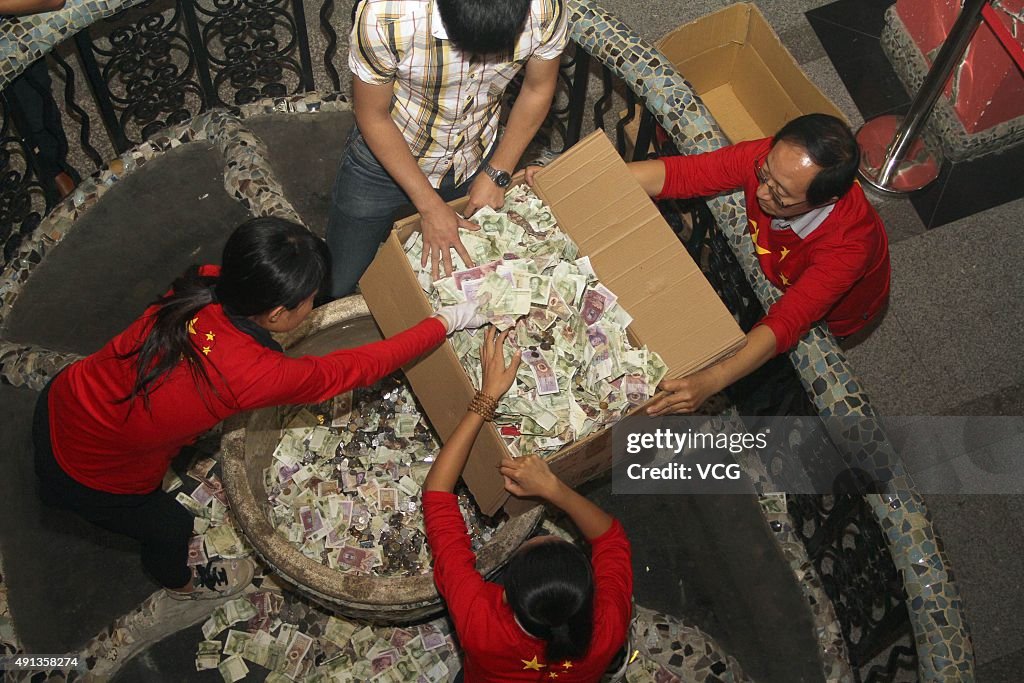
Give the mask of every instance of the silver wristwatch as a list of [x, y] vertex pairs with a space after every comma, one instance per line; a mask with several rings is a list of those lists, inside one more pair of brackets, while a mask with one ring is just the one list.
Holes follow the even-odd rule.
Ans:
[[511, 182], [511, 176], [508, 172], [496, 169], [489, 164], [489, 162], [484, 162], [483, 170], [492, 181], [500, 188], [506, 188]]

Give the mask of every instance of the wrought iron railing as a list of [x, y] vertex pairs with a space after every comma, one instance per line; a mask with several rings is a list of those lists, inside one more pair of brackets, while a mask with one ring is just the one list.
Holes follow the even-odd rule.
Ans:
[[[281, 96], [311, 90], [316, 84], [303, 0], [147, 0], [91, 25], [49, 56], [51, 68], [64, 83], [63, 102], [66, 123], [80, 130], [75, 142], [78, 171], [88, 175], [103, 165], [103, 149], [117, 155], [159, 131], [215, 106], [231, 110], [260, 98]], [[879, 508], [862, 495], [839, 489], [831, 496], [789, 496], [788, 513], [836, 613], [855, 680], [888, 680], [909, 661], [912, 667], [916, 650], [894, 643], [911, 633], [904, 574], [893, 564], [892, 542], [880, 522]], [[589, 2], [567, 0], [572, 10], [574, 42], [563, 61], [558, 96], [538, 138], [539, 146], [560, 152], [576, 142], [587, 125], [612, 133], [621, 154], [675, 153], [669, 141], [654, 149], [656, 120], [667, 126], [669, 140], [680, 140], [665, 114], [672, 101], [649, 108], [644, 96], [666, 84], [674, 91], [688, 88], [669, 66], [661, 63], [657, 78], [646, 81], [642, 70], [616, 59], [628, 48], [643, 56], [651, 54], [650, 48]], [[721, 231], [723, 203], [717, 199], [710, 210], [704, 201], [664, 203], [663, 212], [743, 329], [748, 330], [764, 312], [749, 266], [737, 252], [736, 241]], [[6, 262], [59, 198], [51, 178], [40, 178], [35, 152], [16, 131], [25, 129], [23, 113], [7, 88], [4, 92], [0, 136], [0, 234]], [[731, 397], [740, 415], [816, 415], [823, 411], [820, 400], [812, 401], [805, 382], [784, 357], [764, 370], [757, 382], [769, 391], [736, 390]], [[335, 64], [339, 45], [336, 14], [347, 16], [348, 4], [336, 11], [333, 0], [323, 0], [319, 8], [319, 29], [324, 35], [322, 89], [338, 91], [343, 85]], [[715, 140], [715, 130], [702, 130], [691, 146], [701, 149]], [[631, 145], [626, 141], [625, 130], [642, 111]], [[91, 98], [76, 87], [78, 73], [85, 74]], [[889, 649], [886, 663], [869, 670], [868, 663]], [[94, 115], [104, 124], [105, 139], [96, 140]], [[599, 43], [604, 34], [614, 36], [614, 51]], [[928, 628], [919, 615], [915, 629]]]

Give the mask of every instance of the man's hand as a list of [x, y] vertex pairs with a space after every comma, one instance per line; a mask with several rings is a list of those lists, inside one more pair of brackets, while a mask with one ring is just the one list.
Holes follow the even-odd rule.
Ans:
[[499, 187], [481, 170], [471, 185], [468, 195], [468, 202], [465, 208], [465, 216], [471, 216], [479, 209], [486, 206], [499, 211], [504, 204], [505, 189]]
[[530, 165], [525, 168], [525, 180], [528, 185], [532, 188], [534, 185], [534, 181], [536, 173], [543, 167], [538, 165]]
[[458, 235], [458, 227], [474, 231], [479, 230], [479, 226], [463, 218], [451, 207], [441, 202], [436, 208], [422, 214], [421, 229], [424, 239], [424, 245], [420, 266], [425, 267], [429, 259], [431, 267], [431, 278], [436, 281], [440, 276], [440, 266], [443, 262], [445, 276], [451, 275], [453, 270], [451, 254], [451, 248], [455, 249], [468, 268], [475, 265]]
[[660, 391], [655, 400], [646, 410], [647, 414], [653, 416], [658, 416], [670, 414], [691, 413], [697, 410], [709, 397], [722, 389], [713, 380], [709, 373], [705, 370], [681, 379], [667, 379], [662, 381], [658, 387]]

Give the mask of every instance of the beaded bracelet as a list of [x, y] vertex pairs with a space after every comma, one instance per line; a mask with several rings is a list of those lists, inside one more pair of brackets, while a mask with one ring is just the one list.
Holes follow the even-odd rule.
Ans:
[[474, 399], [497, 408], [498, 400], [485, 393], [479, 391], [475, 393]]
[[477, 392], [467, 408], [469, 410], [478, 414], [486, 421], [493, 421], [497, 407], [497, 400], [481, 392]]

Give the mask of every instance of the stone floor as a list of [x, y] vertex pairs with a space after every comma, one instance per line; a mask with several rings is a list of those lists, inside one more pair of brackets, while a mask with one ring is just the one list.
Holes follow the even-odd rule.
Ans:
[[[928, 230], [909, 199], [887, 199], [876, 202], [891, 234], [894, 291], [889, 312], [876, 332], [847, 354], [878, 409], [888, 415], [1024, 415], [1024, 374], [1019, 335], [1024, 326], [1024, 281], [1015, 270], [1022, 251], [1018, 225], [1024, 216], [1024, 200], [1018, 199]], [[723, 643], [757, 681], [816, 681], [806, 615], [754, 507], [737, 501], [622, 500], [598, 485], [589, 493], [621, 514], [637, 544], [638, 599], [648, 606], [692, 618]], [[235, 225], [245, 212], [223, 194], [215, 153], [197, 145], [180, 153], [189, 156], [190, 174], [165, 174], [158, 193], [139, 174], [120, 207], [93, 213], [35, 275], [41, 287], [21, 300], [7, 329], [8, 337], [81, 352], [92, 350], [120, 328], [188, 262], [216, 258], [226, 226]], [[37, 504], [27, 458], [33, 392], [0, 386], [4, 419], [0, 426], [0, 490], [7, 514], [0, 517], [0, 546], [15, 624], [26, 647], [38, 653], [74, 649], [155, 589], [142, 573], [132, 546]], [[974, 637], [980, 683], [1018, 682], [1024, 669], [1024, 571], [1019, 560], [1024, 548], [1024, 497], [976, 496], [928, 496], [929, 505], [959, 579]], [[254, 126], [266, 142], [288, 197], [313, 228], [323, 225], [326, 197], [344, 127], [321, 117], [282, 124], [269, 120]], [[856, 125], [863, 114], [829, 57], [804, 13], [827, 4], [818, 0], [758, 0], [761, 9], [807, 73]], [[720, 0], [690, 2], [606, 0], [605, 6], [646, 38], [655, 39], [673, 27], [730, 3]], [[119, 680], [193, 680], [194, 632], [186, 630], [132, 663]], [[887, 0], [862, 3], [876, 12]], [[335, 63], [344, 66], [344, 49]]]

